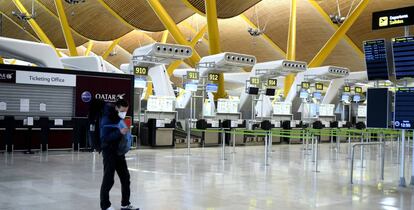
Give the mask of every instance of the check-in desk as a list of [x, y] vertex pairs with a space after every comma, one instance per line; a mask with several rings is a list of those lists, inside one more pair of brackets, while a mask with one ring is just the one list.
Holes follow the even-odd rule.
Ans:
[[[205, 116], [205, 119], [198, 120], [197, 124], [197, 128], [199, 129], [206, 130], [205, 132], [202, 132], [201, 137], [201, 142], [202, 146], [217, 146], [220, 144], [221, 140], [219, 130], [221, 130], [221, 121], [217, 119], [214, 117], [209, 117]], [[202, 125], [200, 127], [200, 124], [204, 124]]]
[[[319, 115], [319, 119], [323, 125], [325, 129], [326, 128], [331, 128], [331, 123], [336, 121], [336, 116], [334, 115], [324, 115], [326, 116]], [[331, 141], [332, 135], [330, 136], [321, 136], [320, 140], [321, 142], [326, 141], [324, 142], [329, 142]]]
[[150, 111], [146, 110], [145, 113], [145, 117], [144, 119], [146, 123], [145, 129], [141, 131], [147, 133], [148, 142], [147, 142], [150, 146], [157, 147], [164, 147], [168, 146], [170, 147], [174, 146], [174, 131], [176, 127], [176, 117], [177, 113], [176, 111], [172, 112], [166, 112]]

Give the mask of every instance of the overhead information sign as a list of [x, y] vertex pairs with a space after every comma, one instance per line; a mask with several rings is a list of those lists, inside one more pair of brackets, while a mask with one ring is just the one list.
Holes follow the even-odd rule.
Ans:
[[407, 37], [393, 38], [392, 41], [393, 51], [395, 70], [396, 77], [397, 79], [406, 78], [410, 78], [414, 77], [414, 38], [413, 36], [409, 36]]
[[301, 88], [304, 89], [309, 89], [310, 87], [310, 83], [308, 82], [302, 82], [301, 84]]
[[395, 99], [395, 115], [394, 124], [395, 128], [402, 129], [413, 129], [414, 127], [414, 90], [413, 86], [408, 88], [401, 88], [397, 89]]
[[323, 90], [324, 89], [324, 85], [321, 83], [315, 83], [315, 89], [318, 90]]
[[219, 79], [219, 73], [209, 73], [208, 76], [208, 80], [211, 81], [218, 81]]
[[268, 79], [267, 84], [268, 87], [277, 87], [277, 79]]
[[349, 93], [351, 90], [350, 86], [344, 86], [343, 91], [344, 92]]
[[199, 80], [199, 72], [195, 71], [187, 71], [187, 79], [190, 80]]
[[397, 27], [403, 26], [414, 25], [414, 6], [409, 7], [401, 8], [389, 10], [384, 11], [374, 12], [372, 16], [372, 29], [374, 30], [386, 28]]
[[389, 78], [389, 70], [387, 50], [386, 42], [384, 39], [374, 40], [372, 40], [363, 42], [365, 58], [366, 66], [367, 70], [368, 80], [388, 80]]
[[147, 76], [148, 74], [148, 67], [140, 66], [134, 66], [134, 75], [139, 76]]
[[257, 77], [251, 77], [250, 80], [250, 84], [255, 85], [259, 85], [260, 83], [260, 79]]
[[355, 87], [355, 93], [360, 93], [358, 94], [362, 93], [362, 88], [360, 87]]

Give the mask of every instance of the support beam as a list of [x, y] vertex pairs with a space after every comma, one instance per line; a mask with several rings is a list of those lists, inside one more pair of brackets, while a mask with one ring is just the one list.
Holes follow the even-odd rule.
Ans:
[[4, 64], [4, 60], [0, 55], [0, 64]]
[[[338, 25], [333, 23], [329, 16], [319, 4], [314, 0], [309, 0], [309, 2], [320, 14], [326, 21], [329, 25], [330, 24], [333, 29], [338, 30], [339, 26]], [[344, 38], [347, 43], [351, 46], [358, 55], [360, 58], [364, 58], [364, 54], [363, 52], [348, 35], [345, 34], [343, 38]]]
[[217, 18], [217, 15], [216, 0], [205, 0], [205, 6], [207, 21], [208, 28], [209, 46], [209, 51], [210, 55], [212, 55], [217, 54], [221, 52], [220, 43], [219, 30]]
[[[273, 40], [264, 33], [259, 37], [261, 37], [275, 50], [284, 57], [286, 57], [286, 52], [279, 47]], [[257, 29], [258, 27], [247, 17], [243, 14], [241, 14], [240, 17], [252, 28]]]
[[[181, 24], [188, 29], [192, 31], [191, 32], [195, 34], [199, 32], [195, 31], [197, 30], [193, 28], [192, 25], [191, 25], [186, 21], [184, 21], [179, 24]], [[203, 42], [208, 46], [209, 45], [209, 41], [204, 37], [202, 37]]]
[[78, 56], [77, 50], [76, 47], [71, 31], [65, 12], [63, 5], [62, 0], [55, 0], [55, 3], [56, 9], [58, 13], [61, 26], [65, 40], [67, 47], [69, 50], [70, 56]]
[[326, 59], [330, 54], [336, 46], [338, 43], [344, 36], [363, 11], [367, 6], [369, 2], [369, 0], [361, 0], [361, 1], [355, 9], [332, 36], [312, 60], [309, 64], [309, 67], [317, 67], [323, 64]]
[[165, 30], [162, 35], [161, 42], [162, 43], [166, 43], [168, 38], [169, 33], [168, 30]]
[[148, 99], [151, 94], [152, 96], [153, 90], [153, 85], [152, 81], [147, 81], [147, 88], [144, 98], [146, 100]]
[[93, 40], [89, 40], [87, 48], [85, 52], [85, 56], [89, 56], [90, 53], [92, 49], [94, 43]]
[[[192, 48], [195, 48], [196, 43], [197, 45], [198, 40], [200, 40], [206, 32], [207, 30], [207, 25], [205, 25], [194, 37], [191, 42], [190, 45]], [[170, 64], [167, 70], [169, 76], [171, 76], [177, 67], [178, 68], [181, 64], [182, 63], [181, 59]]]
[[118, 44], [120, 42], [120, 38], [119, 38], [115, 40], [114, 40], [108, 48], [104, 53], [102, 56], [104, 60], [105, 59], [106, 60], [109, 55], [114, 49]]
[[[288, 35], [287, 52], [286, 59], [288, 60], [292, 60], [292, 61], [296, 60], [296, 31], [297, 11], [297, 0], [291, 0], [290, 14], [289, 27]], [[284, 96], [286, 97], [288, 94], [292, 85], [294, 82], [295, 78], [295, 74], [290, 74], [285, 77], [284, 82]]]
[[[169, 32], [178, 44], [185, 45], [190, 45], [190, 44], [186, 39], [182, 32], [180, 31], [178, 27], [174, 21], [159, 1], [160, 0], [147, 0], [147, 1], [160, 20], [163, 24], [164, 26]], [[199, 54], [195, 51], [193, 51], [193, 55], [189, 59], [192, 66], [196, 66], [194, 65], [199, 62], [200, 58]]]
[[[216, 0], [205, 0], [205, 8], [208, 28], [209, 46], [209, 51], [210, 55], [212, 55], [217, 54], [221, 52], [220, 43], [219, 30], [217, 16], [217, 9]], [[214, 95], [215, 99], [216, 100], [220, 98], [225, 98], [227, 95], [225, 91], [224, 82], [224, 77], [223, 72], [219, 74], [218, 86], [218, 90], [216, 94]]]
[[195, 35], [190, 43], [191, 47], [195, 48], [195, 47], [199, 40], [203, 38], [205, 33], [206, 33], [208, 27], [206, 26], [208, 25], [206, 25], [202, 27], [199, 32], [198, 31], [196, 35]]
[[[42, 42], [49, 45], [55, 49], [56, 53], [57, 53], [59, 57], [60, 55], [54, 46], [54, 45], [50, 40], [45, 33], [40, 27], [34, 19], [30, 19], [27, 21], [28, 23], [39, 38]], [[19, 10], [20, 12], [25, 14], [29, 14], [25, 7], [23, 5], [20, 1], [21, 0], [12, 0], [15, 5]]]

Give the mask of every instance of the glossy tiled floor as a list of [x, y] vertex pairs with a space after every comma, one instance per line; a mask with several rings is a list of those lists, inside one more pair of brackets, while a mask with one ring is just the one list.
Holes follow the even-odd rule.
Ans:
[[[346, 210], [353, 209], [414, 209], [414, 197], [412, 188], [398, 188], [398, 176], [395, 151], [391, 154], [391, 146], [387, 147], [385, 182], [379, 185], [379, 163], [375, 149], [367, 150], [365, 163], [366, 167], [361, 170], [358, 155], [355, 167], [355, 183], [352, 187], [349, 183], [349, 163], [346, 146], [342, 146], [343, 151], [338, 153], [327, 144], [322, 144], [319, 168], [319, 173], [313, 172], [314, 164], [300, 145], [274, 145], [272, 156], [269, 160], [270, 166], [264, 166], [264, 150], [262, 146], [237, 147], [234, 155], [229, 148], [226, 161], [221, 160], [221, 148], [194, 148], [190, 157], [186, 155], [186, 149], [141, 150], [130, 152], [127, 158], [132, 178], [132, 202], [145, 210], [229, 210], [304, 209]], [[13, 155], [0, 154], [0, 209], [4, 210], [85, 209], [99, 209], [99, 193], [102, 171], [102, 160], [99, 154], [70, 152], [50, 152], [46, 154], [25, 155], [17, 153]], [[120, 194], [120, 186], [117, 178], [116, 183], [111, 193], [111, 199], [115, 207], [119, 208]], [[407, 180], [409, 184], [410, 173], [407, 169]], [[407, 160], [408, 170], [410, 165]]]

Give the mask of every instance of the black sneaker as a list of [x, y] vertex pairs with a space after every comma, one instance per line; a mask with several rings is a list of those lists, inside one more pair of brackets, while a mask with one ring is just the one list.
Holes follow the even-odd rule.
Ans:
[[127, 206], [121, 206], [121, 210], [139, 210], [139, 208], [132, 206], [134, 205], [129, 205]]

